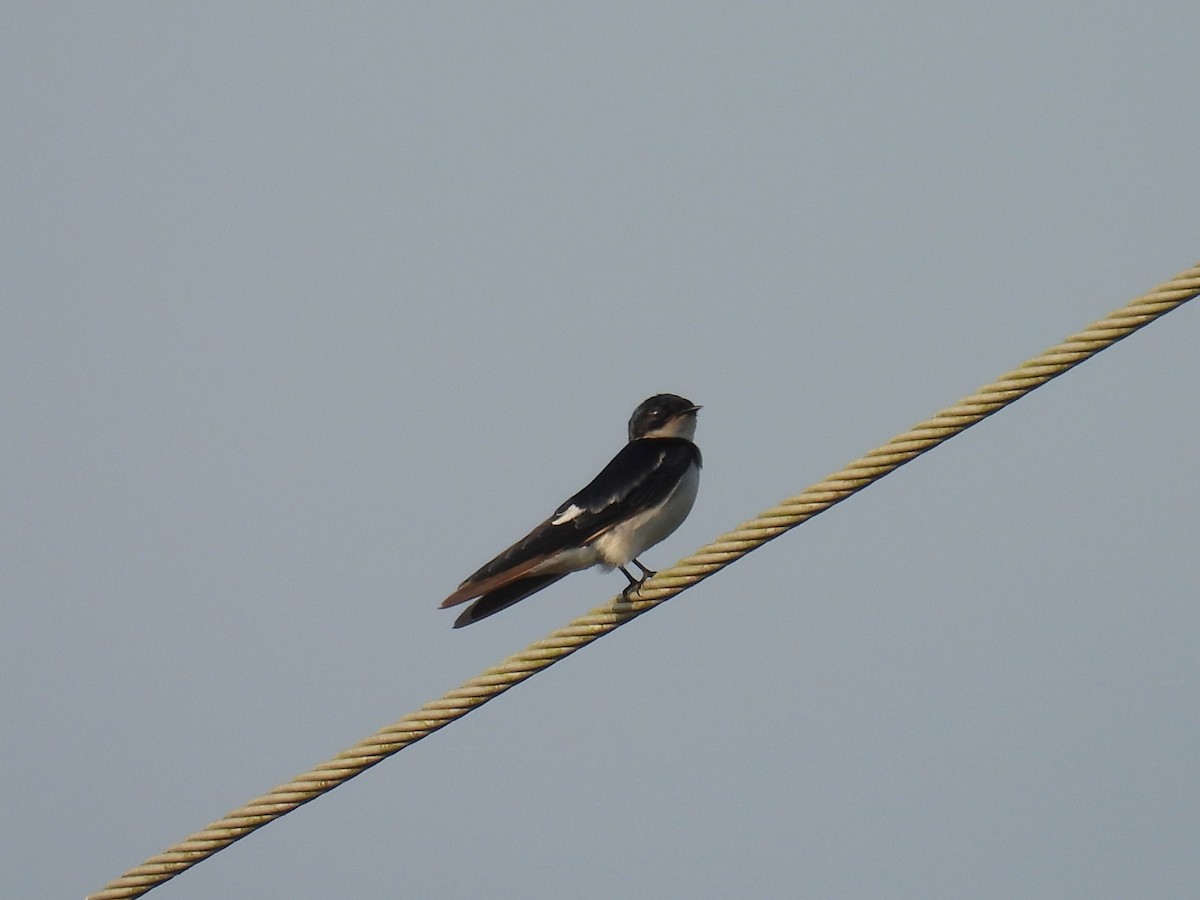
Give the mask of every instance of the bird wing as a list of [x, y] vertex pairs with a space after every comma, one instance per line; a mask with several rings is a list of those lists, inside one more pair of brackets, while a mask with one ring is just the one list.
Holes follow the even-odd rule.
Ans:
[[557, 554], [589, 544], [615, 525], [637, 512], [655, 506], [666, 498], [690, 466], [701, 464], [700, 450], [692, 442], [678, 438], [645, 438], [627, 443], [593, 481], [561, 505], [553, 514], [524, 537], [471, 575], [440, 606], [446, 608], [497, 590], [529, 575]]

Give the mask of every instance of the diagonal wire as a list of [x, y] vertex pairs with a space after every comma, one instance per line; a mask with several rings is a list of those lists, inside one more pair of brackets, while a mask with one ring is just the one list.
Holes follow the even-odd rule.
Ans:
[[264, 825], [328, 791], [455, 720], [549, 666], [853, 494], [1175, 308], [1200, 294], [1200, 268], [1197, 264], [1121, 308], [829, 476], [734, 529], [646, 582], [637, 600], [626, 601], [618, 597], [580, 617], [485, 672], [312, 769], [244, 805], [116, 879], [88, 900], [123, 900], [139, 896]]

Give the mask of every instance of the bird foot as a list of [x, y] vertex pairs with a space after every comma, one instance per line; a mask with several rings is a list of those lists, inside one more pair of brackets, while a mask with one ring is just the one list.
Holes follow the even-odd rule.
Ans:
[[622, 566], [620, 569], [629, 581], [629, 585], [622, 591], [622, 596], [624, 600], [631, 601], [634, 595], [640, 596], [642, 587], [647, 580], [657, 574], [657, 572], [648, 568], [641, 564], [637, 559], [631, 561], [642, 573], [641, 579], [636, 579]]

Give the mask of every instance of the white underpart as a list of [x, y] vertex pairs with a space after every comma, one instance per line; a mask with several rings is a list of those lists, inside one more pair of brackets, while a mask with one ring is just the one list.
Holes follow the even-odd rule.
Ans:
[[[697, 495], [699, 480], [699, 468], [692, 466], [662, 503], [644, 511], [617, 525], [598, 538], [591, 546], [598, 557], [597, 562], [610, 567], [624, 566], [650, 548], [663, 540], [675, 531], [691, 511]], [[684, 417], [694, 421], [695, 417]]]
[[586, 546], [569, 549], [553, 554], [549, 559], [534, 568], [530, 574], [549, 574], [568, 573], [583, 570], [601, 563], [601, 559], [595, 544], [590, 544]]

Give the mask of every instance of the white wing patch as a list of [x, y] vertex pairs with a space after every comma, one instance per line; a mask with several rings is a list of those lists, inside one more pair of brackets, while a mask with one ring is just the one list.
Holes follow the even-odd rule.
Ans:
[[580, 507], [572, 503], [551, 521], [551, 525], [561, 525], [571, 521], [581, 515], [585, 511]]

